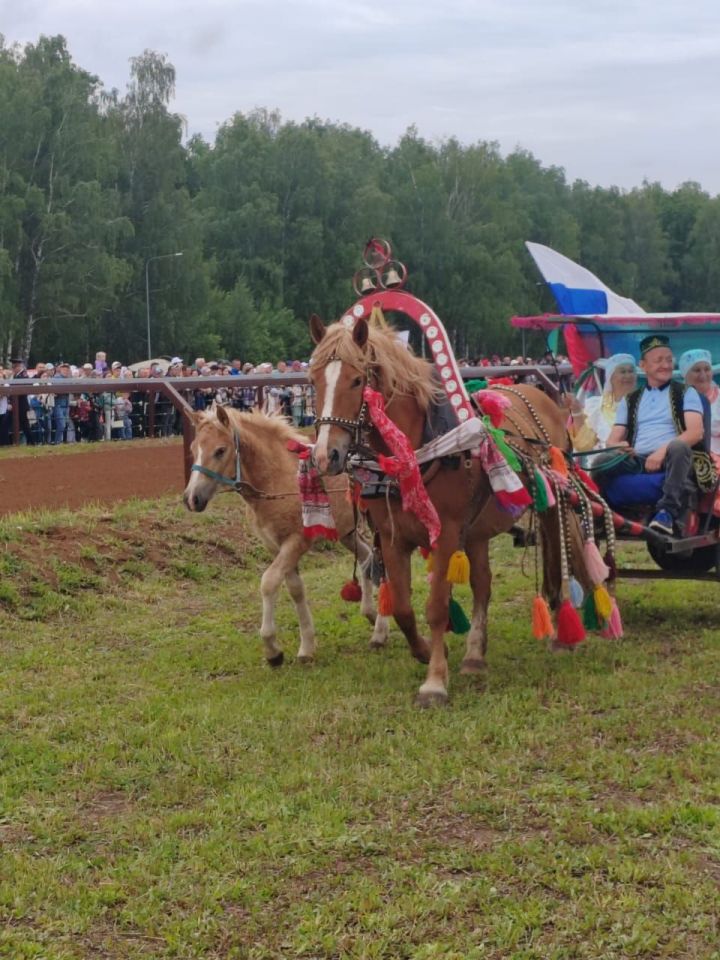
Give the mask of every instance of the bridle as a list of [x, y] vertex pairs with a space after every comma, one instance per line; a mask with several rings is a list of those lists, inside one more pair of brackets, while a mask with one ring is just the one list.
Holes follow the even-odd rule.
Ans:
[[[317, 417], [313, 425], [317, 428], [324, 425], [337, 426], [349, 433], [351, 437], [351, 451], [363, 447], [363, 433], [370, 424], [367, 418], [367, 403], [363, 399], [357, 418], [352, 419], [338, 416]], [[369, 362], [363, 372], [362, 370], [363, 388], [368, 384], [371, 366]], [[334, 352], [324, 364], [325, 368], [331, 362], [337, 360], [343, 362]]]

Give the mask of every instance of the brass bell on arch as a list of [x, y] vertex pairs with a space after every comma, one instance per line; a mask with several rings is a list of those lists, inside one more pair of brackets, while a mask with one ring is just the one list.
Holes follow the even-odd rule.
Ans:
[[367, 268], [363, 268], [354, 275], [353, 280], [353, 286], [357, 294], [362, 297], [371, 294], [380, 288], [380, 282], [378, 274], [373, 269]]
[[382, 277], [382, 285], [387, 289], [399, 288], [403, 286], [407, 278], [407, 270], [401, 262], [397, 261], [392, 261], [387, 264]]

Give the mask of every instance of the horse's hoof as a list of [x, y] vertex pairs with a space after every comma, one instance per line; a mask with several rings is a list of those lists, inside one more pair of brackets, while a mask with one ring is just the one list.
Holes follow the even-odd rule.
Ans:
[[385, 649], [388, 644], [388, 640], [386, 639], [383, 640], [371, 639], [368, 645], [370, 650], [378, 650]]
[[315, 660], [314, 656], [302, 655], [298, 655], [297, 662], [301, 664], [310, 665], [314, 664]]
[[415, 699], [415, 705], [420, 708], [425, 709], [430, 708], [447, 706], [449, 698], [447, 692], [439, 690], [424, 691], [420, 690]]
[[475, 658], [464, 659], [461, 665], [460, 672], [461, 675], [475, 675], [484, 673], [487, 668], [486, 662], [483, 660]]
[[550, 642], [548, 649], [551, 652], [556, 654], [569, 653], [575, 653], [575, 645], [560, 644], [556, 639]]
[[276, 668], [282, 666], [284, 662], [284, 652], [282, 651], [275, 656], [266, 660], [271, 667]]

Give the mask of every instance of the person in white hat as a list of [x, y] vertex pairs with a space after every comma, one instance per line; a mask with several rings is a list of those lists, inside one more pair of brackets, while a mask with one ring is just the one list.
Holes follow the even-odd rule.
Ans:
[[637, 380], [635, 359], [630, 354], [620, 353], [603, 360], [597, 361], [595, 365], [604, 371], [605, 376], [602, 395], [590, 397], [583, 404], [577, 396], [571, 399], [571, 416], [569, 431], [575, 450], [581, 452], [605, 447], [612, 428], [615, 422], [615, 416], [619, 402], [636, 388]]

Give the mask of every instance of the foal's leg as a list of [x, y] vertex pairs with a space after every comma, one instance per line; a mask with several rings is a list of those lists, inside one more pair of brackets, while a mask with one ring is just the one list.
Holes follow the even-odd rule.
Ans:
[[412, 656], [423, 663], [428, 663], [430, 656], [428, 642], [418, 633], [416, 620], [411, 603], [411, 548], [404, 545], [392, 542], [390, 536], [381, 534], [381, 544], [383, 561], [392, 592], [394, 618], [409, 643]]
[[300, 630], [300, 645], [297, 655], [298, 661], [302, 663], [310, 663], [314, 662], [316, 648], [314, 624], [306, 598], [304, 584], [297, 567], [286, 575], [285, 581], [297, 611]]
[[487, 613], [490, 600], [492, 575], [489, 560], [489, 540], [485, 540], [472, 544], [470, 579], [473, 597], [473, 610], [470, 630], [467, 635], [465, 656], [460, 669], [461, 674], [475, 674], [483, 672], [486, 666], [485, 657], [488, 643], [487, 628]]
[[[271, 666], [280, 666], [284, 659], [284, 654], [276, 639], [275, 608], [278, 591], [282, 583], [297, 567], [298, 560], [307, 548], [300, 537], [290, 537], [283, 543], [273, 561], [265, 571], [261, 579], [261, 591], [263, 611], [260, 633], [264, 644], [265, 656]], [[310, 625], [312, 629], [312, 619]]]

